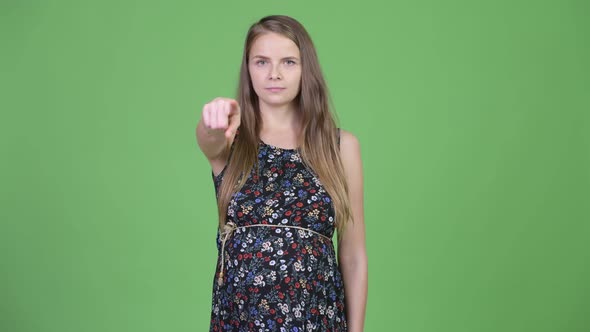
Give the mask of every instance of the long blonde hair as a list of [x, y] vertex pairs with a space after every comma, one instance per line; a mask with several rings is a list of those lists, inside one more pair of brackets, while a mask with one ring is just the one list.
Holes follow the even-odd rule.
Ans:
[[[241, 122], [238, 136], [234, 140], [234, 145], [218, 193], [218, 207], [220, 230], [224, 227], [231, 196], [243, 187], [254, 166], [258, 170], [258, 151], [260, 139], [261, 118], [257, 96], [251, 83], [248, 68], [248, 56], [252, 45], [256, 38], [262, 34], [272, 32], [280, 34], [290, 39], [299, 47], [302, 67], [300, 92], [295, 100], [301, 113], [302, 129], [299, 145], [302, 160], [309, 169], [313, 171], [331, 198], [336, 215], [335, 222], [339, 238], [348, 222], [352, 220], [347, 184], [338, 145], [337, 126], [331, 110], [331, 101], [312, 40], [303, 26], [296, 20], [290, 17], [281, 15], [271, 15], [261, 19], [250, 27], [246, 37], [240, 71], [237, 98], [241, 108]], [[230, 148], [229, 142], [226, 148]]]

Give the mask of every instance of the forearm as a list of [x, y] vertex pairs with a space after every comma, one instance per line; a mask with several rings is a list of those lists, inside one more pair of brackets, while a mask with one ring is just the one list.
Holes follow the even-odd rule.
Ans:
[[341, 260], [341, 268], [345, 290], [346, 313], [349, 332], [363, 332], [364, 326], [366, 307], [368, 288], [368, 267], [366, 255], [364, 254], [353, 259]]
[[211, 130], [206, 128], [203, 121], [199, 121], [196, 130], [197, 143], [201, 150], [208, 159], [212, 159], [222, 153], [226, 147], [227, 140], [222, 132], [215, 130]]

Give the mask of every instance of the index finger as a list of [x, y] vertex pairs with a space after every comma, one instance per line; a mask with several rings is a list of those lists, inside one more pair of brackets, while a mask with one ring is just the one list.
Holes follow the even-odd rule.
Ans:
[[240, 105], [239, 104], [236, 100], [232, 99], [230, 99], [229, 102], [231, 107], [230, 111], [238, 110], [240, 109]]

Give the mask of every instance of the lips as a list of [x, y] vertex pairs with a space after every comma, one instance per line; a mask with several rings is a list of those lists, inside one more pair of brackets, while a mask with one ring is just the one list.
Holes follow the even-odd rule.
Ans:
[[285, 89], [286, 88], [280, 87], [269, 87], [265, 89], [268, 90], [272, 92], [279, 92]]

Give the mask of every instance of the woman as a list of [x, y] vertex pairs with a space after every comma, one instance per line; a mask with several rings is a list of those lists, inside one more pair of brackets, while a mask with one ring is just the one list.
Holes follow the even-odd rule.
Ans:
[[[198, 144], [210, 163], [218, 203], [219, 221], [217, 244], [220, 253], [214, 283], [210, 331], [363, 331], [368, 283], [363, 204], [363, 181], [359, 142], [351, 132], [338, 129], [329, 107], [328, 92], [312, 41], [303, 26], [296, 20], [287, 16], [267, 16], [252, 25], [247, 34], [241, 66], [237, 100], [226, 98], [216, 98], [204, 106], [196, 131]], [[337, 229], [338, 251], [336, 255], [332, 237]]]

